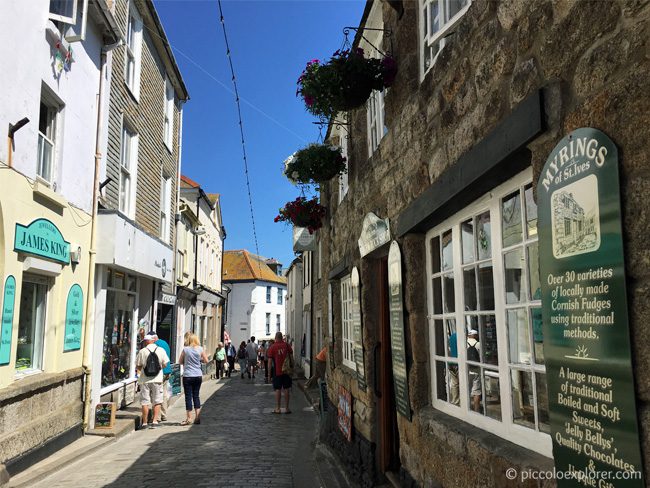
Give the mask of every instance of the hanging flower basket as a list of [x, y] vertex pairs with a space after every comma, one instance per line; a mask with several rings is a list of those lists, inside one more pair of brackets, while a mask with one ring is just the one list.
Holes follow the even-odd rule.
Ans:
[[316, 59], [310, 61], [298, 80], [298, 87], [297, 94], [301, 95], [309, 112], [317, 116], [331, 117], [339, 112], [346, 111], [362, 106], [368, 99], [373, 89], [382, 90], [392, 85], [396, 76], [397, 68], [395, 60], [388, 55], [382, 59], [366, 58], [362, 49], [357, 48], [352, 50], [336, 51], [327, 63], [322, 64]]
[[307, 228], [310, 234], [322, 227], [324, 218], [326, 214], [326, 208], [320, 205], [317, 196], [309, 200], [301, 196], [292, 201], [287, 203], [284, 207], [279, 210], [279, 215], [275, 217], [274, 222], [279, 222], [283, 221], [292, 223], [294, 227], [302, 227]]
[[285, 160], [285, 165], [284, 174], [292, 183], [299, 184], [303, 184], [320, 183], [325, 182], [338, 175], [343, 174], [346, 170], [345, 158], [341, 155], [341, 149], [337, 147], [325, 144], [311, 144], [306, 147], [296, 152]]

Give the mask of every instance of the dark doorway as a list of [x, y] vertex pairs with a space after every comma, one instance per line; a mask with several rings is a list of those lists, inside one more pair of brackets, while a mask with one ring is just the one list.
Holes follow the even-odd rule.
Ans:
[[174, 353], [176, 348], [174, 343], [176, 334], [172, 326], [174, 322], [174, 306], [160, 303], [158, 305], [156, 324], [156, 332], [159, 338], [164, 340], [169, 344], [172, 358], [171, 356], [170, 358], [173, 363], [176, 358]]
[[395, 403], [392, 367], [388, 277], [388, 258], [383, 256], [378, 262], [378, 285], [379, 313], [378, 321], [379, 331], [379, 338], [376, 370], [378, 375], [378, 424], [379, 436], [378, 457], [380, 473], [398, 472], [400, 467], [399, 452], [399, 433], [397, 421], [397, 413]]

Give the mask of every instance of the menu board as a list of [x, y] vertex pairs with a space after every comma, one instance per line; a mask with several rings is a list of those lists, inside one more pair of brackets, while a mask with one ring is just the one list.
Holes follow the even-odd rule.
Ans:
[[98, 403], [95, 408], [95, 418], [94, 429], [109, 429], [113, 427], [115, 420], [115, 414], [116, 404], [113, 402], [107, 402], [103, 403]]
[[581, 486], [643, 487], [642, 471], [633, 375], [630, 354], [630, 341], [621, 222], [617, 147], [603, 132], [589, 128], [580, 128], [561, 140], [547, 160], [537, 187], [539, 225], [540, 272], [542, 279], [543, 334], [554, 457], [557, 470], [566, 474], [557, 481], [558, 487]]
[[355, 266], [351, 274], [352, 313], [352, 321], [354, 348], [354, 358], [357, 372], [358, 388], [365, 391], [367, 387], [365, 372], [363, 344], [363, 336], [360, 305], [360, 282], [358, 270]]
[[181, 369], [180, 364], [176, 363], [171, 365], [172, 370], [170, 374], [169, 381], [172, 391], [172, 395], [177, 395], [181, 393]]
[[388, 259], [388, 280], [392, 362], [395, 401], [397, 410], [404, 417], [411, 421], [411, 413], [408, 384], [405, 349], [404, 322], [402, 283], [401, 253], [397, 241], [391, 243]]

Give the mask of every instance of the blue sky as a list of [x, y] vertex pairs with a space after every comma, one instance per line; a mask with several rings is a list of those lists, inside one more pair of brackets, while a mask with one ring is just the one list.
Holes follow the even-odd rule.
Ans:
[[[295, 96], [296, 81], [307, 61], [314, 58], [327, 59], [343, 42], [342, 27], [358, 25], [365, 5], [363, 0], [314, 1], [309, 0], [279, 1], [221, 0], [240, 95], [255, 219], [260, 254], [278, 259], [287, 267], [293, 258], [290, 226], [272, 221], [282, 205], [300, 194], [282, 175], [283, 160], [296, 150], [318, 138], [318, 127], [312, 124], [313, 118], [305, 110], [302, 101]], [[182, 172], [199, 183], [207, 193], [221, 193], [223, 218], [227, 233], [225, 250], [245, 248], [255, 253], [250, 213], [247, 196], [237, 115], [217, 1], [155, 0], [155, 4], [172, 47], [191, 98], [184, 109]]]

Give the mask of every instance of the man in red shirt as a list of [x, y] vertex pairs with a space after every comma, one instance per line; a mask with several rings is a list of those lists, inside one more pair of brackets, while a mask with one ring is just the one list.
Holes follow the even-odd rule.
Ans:
[[292, 384], [292, 379], [290, 375], [283, 373], [283, 365], [285, 360], [289, 354], [293, 354], [292, 348], [283, 340], [283, 336], [281, 332], [277, 332], [275, 336], [275, 342], [267, 351], [268, 368], [270, 371], [273, 363], [275, 367], [275, 373], [272, 380], [273, 387], [275, 391], [276, 407], [273, 414], [281, 414], [281, 393], [284, 389], [285, 403], [285, 414], [291, 414], [289, 407], [290, 391]]

